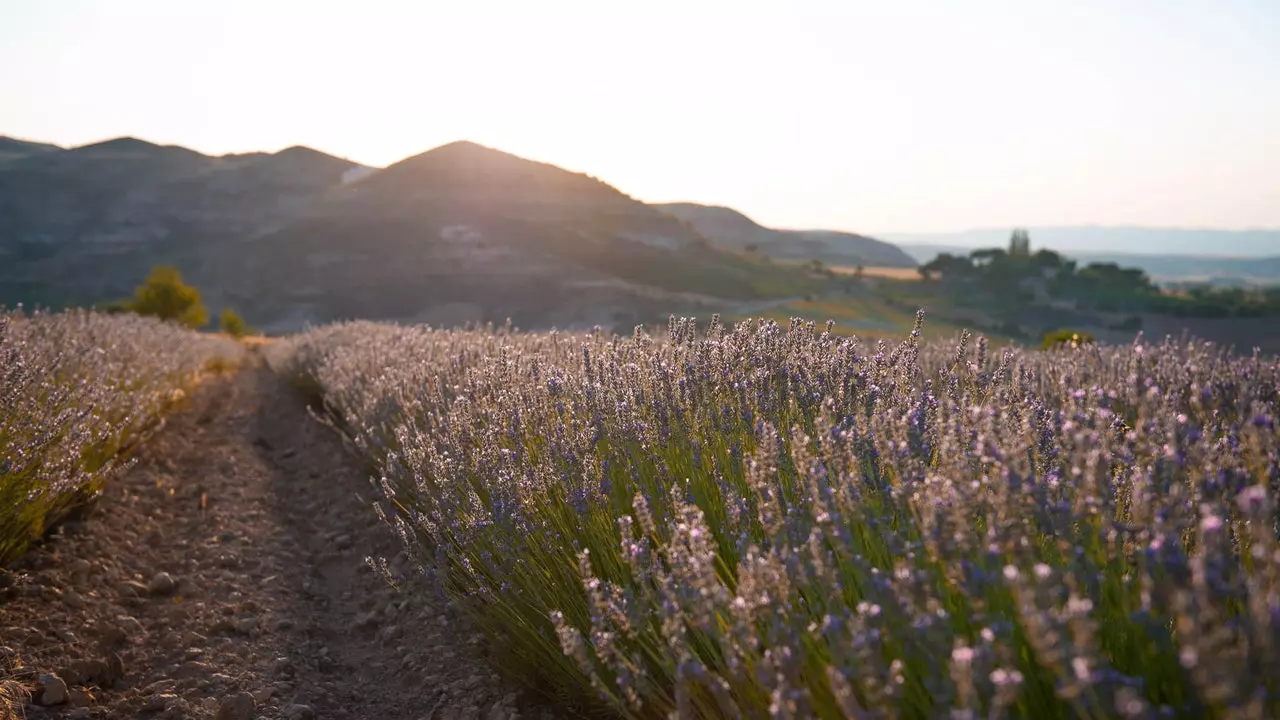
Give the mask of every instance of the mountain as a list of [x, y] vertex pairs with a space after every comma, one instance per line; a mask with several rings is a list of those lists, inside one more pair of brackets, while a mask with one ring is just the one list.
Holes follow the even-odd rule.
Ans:
[[212, 309], [232, 305], [257, 327], [281, 332], [328, 320], [359, 317], [442, 323], [513, 320], [522, 326], [615, 324], [661, 308], [663, 312], [724, 298], [755, 298], [766, 292], [789, 292], [802, 273], [718, 249], [690, 226], [593, 178], [467, 142], [450, 143], [376, 171], [306, 148], [215, 157], [126, 137], [91, 146], [30, 155], [0, 165], [0, 303], [85, 304], [125, 297], [155, 263], [175, 264], [203, 293]]
[[[1280, 252], [1280, 229], [1261, 229], [1239, 230], [1132, 227], [1065, 226], [1028, 228], [1034, 246], [1051, 248], [1064, 254], [1077, 253], [1124, 253], [1156, 255], [1235, 256], [1269, 256]], [[1006, 247], [1011, 228], [994, 228], [945, 233], [884, 233], [883, 238], [900, 245], [955, 246], [972, 249], [982, 247]]]
[[763, 227], [745, 215], [730, 208], [689, 203], [669, 203], [654, 206], [685, 222], [714, 242], [741, 249], [754, 246], [763, 254], [774, 258], [805, 260], [819, 259], [831, 265], [859, 265], [885, 267], [914, 267], [917, 263], [911, 256], [892, 244], [868, 237], [847, 232], [816, 230], [782, 230]]
[[[1211, 255], [1168, 254], [1164, 255], [1137, 253], [1073, 251], [1049, 247], [1080, 264], [1101, 263], [1114, 263], [1124, 267], [1136, 267], [1158, 282], [1167, 283], [1209, 282], [1218, 285], [1241, 286], [1259, 285], [1263, 286], [1280, 285], [1280, 255], [1265, 257], [1238, 257]], [[921, 263], [927, 263], [939, 254], [967, 255], [975, 248], [953, 245], [908, 245], [901, 247]]]
[[158, 145], [133, 138], [120, 138], [77, 148], [36, 151], [0, 164], [0, 303], [24, 302], [30, 305], [88, 304], [126, 296], [153, 264], [171, 263], [198, 277], [232, 242], [272, 231], [299, 218], [332, 187], [340, 186], [343, 173], [358, 165], [305, 148], [291, 148], [274, 154], [256, 153], [211, 157], [180, 147]]
[[[785, 272], [719, 249], [674, 218], [594, 178], [468, 142], [455, 142], [418, 155], [335, 189], [302, 220], [253, 240], [243, 253], [255, 259], [239, 279], [247, 300], [266, 308], [285, 309], [284, 325], [354, 316], [440, 323], [513, 320], [522, 327], [612, 325], [642, 315], [718, 298], [753, 298], [763, 293], [760, 282], [788, 279], [765, 277]], [[288, 284], [270, 281], [289, 272]]]
[[21, 140], [5, 136], [0, 136], [0, 163], [10, 160], [25, 157], [32, 155], [58, 151], [63, 149], [55, 145]]

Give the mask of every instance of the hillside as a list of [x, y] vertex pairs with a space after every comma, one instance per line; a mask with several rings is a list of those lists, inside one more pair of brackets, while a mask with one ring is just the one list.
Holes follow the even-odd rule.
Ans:
[[0, 163], [28, 156], [63, 150], [55, 145], [22, 140], [0, 135]]
[[806, 260], [818, 259], [833, 265], [859, 265], [887, 267], [914, 267], [917, 263], [911, 256], [892, 244], [868, 237], [847, 232], [818, 230], [784, 230], [765, 228], [745, 215], [730, 208], [689, 203], [669, 203], [654, 206], [685, 222], [714, 242], [740, 249], [755, 246], [761, 254], [776, 258]]
[[117, 298], [129, 293], [151, 265], [171, 262], [205, 283], [213, 302], [221, 302], [218, 279], [207, 272], [210, 267], [235, 263], [224, 255], [238, 239], [250, 239], [298, 219], [355, 164], [308, 149], [292, 148], [273, 154], [259, 153], [213, 157], [175, 146], [161, 146], [132, 138], [120, 138], [83, 147], [34, 152], [0, 164], [0, 302], [53, 305], [88, 304]]
[[[511, 319], [523, 327], [612, 325], [714, 298], [752, 298], [768, 291], [769, 275], [792, 275], [710, 246], [706, 240], [674, 219], [593, 178], [467, 142], [457, 142], [417, 155], [334, 191], [303, 220], [257, 240], [243, 253], [254, 257], [241, 286], [246, 306], [286, 327], [344, 317], [366, 317], [450, 324]], [[269, 281], [287, 271], [291, 282], [284, 284]]]
[[804, 293], [804, 274], [719, 249], [680, 221], [591, 177], [466, 142], [451, 143], [376, 171], [306, 148], [219, 157], [123, 138], [80, 148], [27, 154], [0, 167], [0, 303], [87, 304], [125, 297], [155, 263], [175, 264], [204, 294], [210, 307], [235, 306], [256, 326], [273, 331], [297, 330], [306, 324], [351, 317], [448, 323], [513, 320], [525, 327], [608, 325], [665, 316], [673, 309], [715, 306], [715, 300]]

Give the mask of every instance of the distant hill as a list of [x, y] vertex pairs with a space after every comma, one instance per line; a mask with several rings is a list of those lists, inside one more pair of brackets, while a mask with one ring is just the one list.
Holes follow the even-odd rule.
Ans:
[[[1252, 285], [1280, 285], [1280, 255], [1265, 257], [1225, 257], [1214, 255], [1169, 254], [1165, 255], [1137, 253], [1073, 251], [1049, 247], [1082, 264], [1097, 263], [1114, 263], [1124, 267], [1138, 267], [1157, 282], [1167, 283], [1207, 282], [1219, 285], [1247, 286]], [[903, 249], [920, 262], [927, 263], [943, 251], [955, 255], [967, 255], [975, 248], [953, 245], [904, 245]], [[1033, 246], [1044, 247], [1035, 243], [1036, 237], [1032, 234]], [[991, 247], [1003, 247], [1004, 244], [993, 243]]]
[[126, 296], [154, 263], [174, 264], [202, 291], [212, 309], [231, 304], [254, 325], [272, 331], [294, 330], [308, 323], [358, 317], [450, 323], [512, 319], [522, 326], [614, 324], [649, 306], [668, 308], [708, 298], [749, 298], [787, 292], [799, 273], [717, 249], [702, 235], [666, 213], [632, 199], [599, 180], [467, 142], [451, 143], [377, 171], [300, 146], [282, 151], [213, 157], [182, 148], [123, 138], [84, 147], [29, 153], [0, 165], [0, 304], [84, 305]]
[[654, 206], [688, 223], [696, 230], [715, 242], [740, 249], [755, 245], [760, 253], [774, 258], [807, 260], [818, 259], [833, 265], [858, 265], [890, 267], [914, 267], [917, 263], [915, 259], [890, 243], [864, 236], [846, 232], [818, 230], [782, 230], [763, 227], [745, 215], [730, 208], [689, 203], [668, 203]]
[[[1253, 256], [1268, 256], [1280, 253], [1280, 229], [1237, 230], [1135, 227], [1068, 226], [1028, 228], [1034, 246], [1050, 248], [1062, 253], [1122, 253], [1140, 255]], [[884, 233], [882, 238], [903, 246], [947, 246], [969, 248], [1007, 246], [1011, 228], [1001, 228], [942, 233]]]
[[[272, 231], [301, 217], [356, 164], [304, 148], [292, 148], [273, 154], [257, 153], [211, 157], [177, 146], [161, 146], [133, 138], [121, 138], [70, 149], [37, 149], [0, 164], [0, 303], [56, 306], [93, 303], [125, 296], [153, 264], [173, 263], [197, 279], [212, 280], [207, 271], [221, 262], [232, 242]], [[211, 283], [210, 301], [221, 302], [219, 283]]]
[[[765, 268], [710, 246], [706, 239], [670, 216], [629, 197], [597, 179], [467, 142], [457, 142], [414, 156], [333, 191], [302, 220], [253, 241], [252, 286], [260, 288], [258, 301], [313, 319], [355, 316], [436, 322], [512, 319], [522, 326], [609, 324], [641, 305], [670, 308], [675, 294], [748, 299], [765, 291], [758, 285]], [[291, 270], [291, 283], [271, 283], [269, 278]]]
[[58, 151], [63, 150], [59, 146], [22, 140], [5, 136], [0, 136], [0, 163], [32, 155]]

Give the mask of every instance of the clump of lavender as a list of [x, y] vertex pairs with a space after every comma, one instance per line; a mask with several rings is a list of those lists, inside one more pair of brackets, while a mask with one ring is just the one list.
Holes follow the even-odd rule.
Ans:
[[142, 438], [178, 391], [190, 384], [193, 375], [213, 361], [233, 362], [242, 350], [234, 341], [194, 333], [158, 321], [131, 315], [108, 315], [79, 311], [28, 314], [0, 309], [0, 567], [9, 563], [67, 509], [92, 497], [120, 461], [122, 453]]
[[917, 330], [899, 345], [838, 337], [800, 321], [696, 329], [692, 320], [673, 320], [665, 337], [451, 330], [354, 323], [319, 328], [276, 347], [275, 365], [316, 391], [379, 470], [388, 518], [457, 601], [492, 635], [501, 668], [560, 697], [590, 698], [630, 717], [1180, 717], [1280, 717], [1280, 549], [1276, 494], [1280, 489], [1280, 362], [1188, 340], [991, 353], [984, 340], [921, 344]]

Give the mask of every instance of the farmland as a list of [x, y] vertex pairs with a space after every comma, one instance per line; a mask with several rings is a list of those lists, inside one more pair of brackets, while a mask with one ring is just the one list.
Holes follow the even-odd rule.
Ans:
[[320, 399], [380, 473], [392, 525], [503, 653], [496, 661], [508, 676], [562, 700], [630, 716], [925, 717], [950, 707], [965, 716], [1264, 716], [1278, 712], [1280, 563], [1275, 510], [1279, 365], [1269, 357], [1239, 358], [1202, 343], [1069, 348], [1048, 353], [992, 352], [985, 341], [922, 342], [870, 343], [830, 335], [803, 321], [703, 328], [674, 319], [667, 338], [433, 330], [358, 323], [322, 328], [275, 347], [277, 368]]
[[243, 351], [231, 340], [190, 333], [159, 321], [132, 316], [109, 316], [77, 311], [52, 316], [0, 310], [0, 450], [0, 568], [9, 563], [64, 513], [97, 494], [124, 454], [145, 438], [162, 416], [207, 371], [235, 365]]
[[[33, 551], [44, 571], [5, 582], [35, 584], [6, 607], [9, 626], [84, 579], [50, 590], [60, 547], [100, 573], [139, 578], [144, 598], [83, 584], [77, 596], [104, 594], [105, 599], [60, 610], [68, 621], [105, 603], [160, 636], [177, 602], [184, 609], [179, 644], [126, 642], [135, 683], [98, 690], [117, 714], [162, 706], [171, 717], [214, 715], [241, 701], [270, 717], [304, 717], [299, 697], [359, 718], [362, 706], [398, 718], [445, 706], [450, 716], [508, 716], [735, 717], [1265, 717], [1280, 714], [1280, 534], [1275, 497], [1280, 481], [1280, 363], [1270, 355], [1242, 356], [1201, 341], [1072, 346], [1037, 353], [931, 327], [917, 314], [905, 336], [872, 338], [803, 320], [697, 324], [673, 317], [665, 333], [524, 333], [505, 328], [437, 329], [360, 321], [325, 326], [248, 348], [134, 317], [6, 316], [5, 335], [7, 394], [27, 415], [4, 426], [5, 456], [26, 458], [19, 474], [6, 464], [7, 488], [21, 487], [40, 525], [6, 524], [7, 548], [119, 479], [123, 493], [99, 500], [103, 541], [51, 539]], [[211, 664], [241, 661], [240, 679], [172, 686], [169, 670], [198, 649]], [[167, 414], [174, 426], [144, 445], [138, 470], [110, 467]], [[21, 630], [35, 663], [51, 663], [71, 645], [37, 642], [38, 630]], [[358, 689], [398, 671], [406, 689], [361, 700]], [[233, 364], [244, 367], [234, 377], [194, 383], [204, 368]], [[181, 540], [180, 556], [149, 547], [159, 537]], [[195, 388], [191, 412], [165, 398]], [[51, 469], [64, 457], [85, 458], [58, 478]], [[56, 412], [44, 419], [35, 399], [54, 399]], [[818, 305], [814, 312], [876, 312]]]

